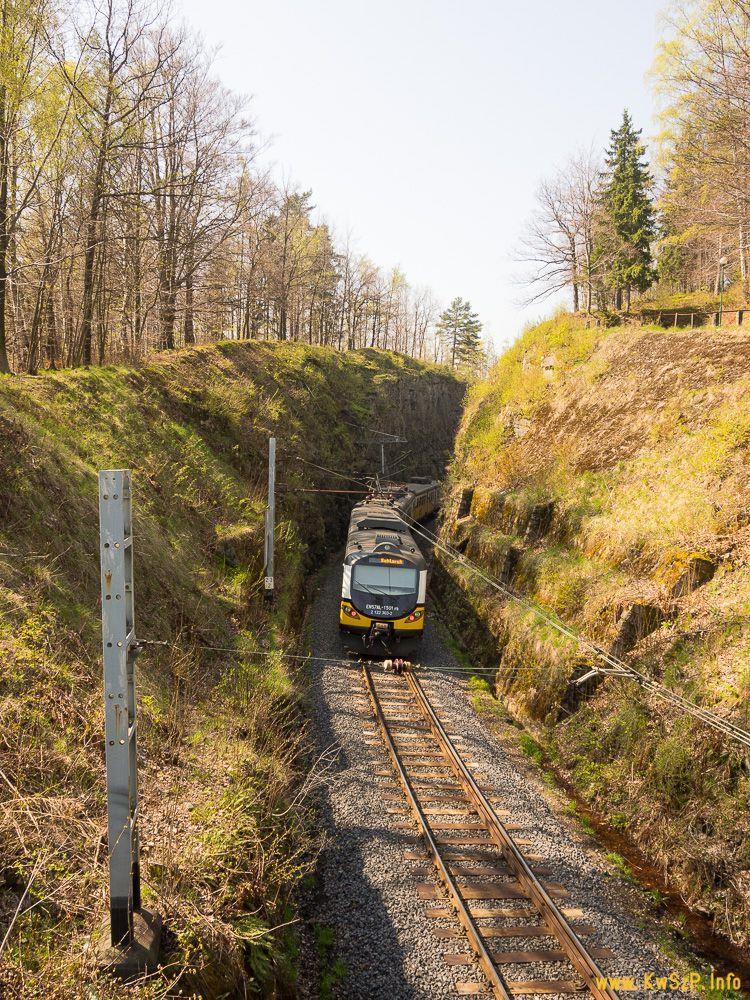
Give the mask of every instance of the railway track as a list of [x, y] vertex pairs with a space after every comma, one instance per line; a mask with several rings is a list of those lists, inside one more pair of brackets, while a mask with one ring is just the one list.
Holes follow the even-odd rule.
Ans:
[[[378, 727], [412, 818], [402, 824], [410, 827], [416, 822], [424, 851], [409, 852], [407, 860], [433, 862], [440, 886], [425, 881], [417, 886], [421, 898], [437, 902], [427, 913], [436, 920], [434, 933], [448, 942], [468, 941], [470, 953], [446, 953], [444, 959], [448, 964], [477, 969], [482, 973], [476, 979], [455, 984], [459, 995], [487, 995], [507, 999], [519, 995], [556, 995], [586, 993], [597, 998], [616, 998], [596, 960], [612, 956], [609, 950], [585, 945], [582, 940], [595, 930], [586, 924], [569, 922], [582, 914], [564, 910], [554, 899], [566, 895], [563, 887], [543, 882], [544, 869], [533, 856], [523, 855], [524, 838], [511, 836], [517, 829], [478, 784], [467, 763], [443, 725], [418, 676], [410, 671], [400, 676], [380, 672], [363, 663], [362, 678]], [[543, 970], [537, 978], [521, 980], [516, 972], [530, 967]], [[457, 919], [458, 927], [444, 927], [437, 922]], [[390, 798], [392, 803], [404, 800], [398, 795]]]

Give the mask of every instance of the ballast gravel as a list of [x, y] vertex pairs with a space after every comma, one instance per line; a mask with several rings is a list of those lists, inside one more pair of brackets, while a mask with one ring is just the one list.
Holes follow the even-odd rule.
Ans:
[[[483, 980], [476, 966], [447, 966], [443, 954], [470, 951], [464, 939], [440, 940], [432, 933], [436, 927], [455, 927], [457, 923], [427, 917], [426, 910], [439, 904], [418, 898], [417, 883], [436, 882], [429, 865], [404, 860], [406, 852], [420, 848], [415, 830], [398, 828], [409, 815], [396, 813], [398, 789], [386, 751], [374, 733], [374, 719], [356, 667], [311, 661], [310, 723], [316, 751], [330, 762], [316, 794], [316, 805], [325, 840], [311, 888], [303, 901], [299, 995], [304, 1000], [328, 995], [343, 1000], [440, 1000], [457, 996], [455, 982]], [[559, 905], [579, 908], [596, 933], [585, 940], [611, 949], [616, 957], [598, 962], [608, 976], [628, 976], [641, 985], [644, 974], [667, 975], [671, 964], [641, 927], [644, 905], [640, 892], [609, 871], [605, 856], [554, 809], [540, 775], [517, 765], [479, 719], [469, 700], [463, 678], [428, 673], [429, 669], [461, 669], [429, 614], [421, 656], [425, 688], [449, 732], [461, 735], [467, 759], [475, 762], [479, 782], [523, 830], [515, 834], [532, 842], [523, 851], [542, 856], [549, 871], [544, 880], [562, 884], [571, 895]], [[309, 649], [314, 657], [339, 658], [338, 613], [340, 570], [335, 567], [321, 579], [310, 618]], [[503, 968], [509, 978], [525, 980], [560, 975], [560, 968], [536, 964]], [[669, 990], [637, 989], [624, 994], [630, 997], [669, 996]]]

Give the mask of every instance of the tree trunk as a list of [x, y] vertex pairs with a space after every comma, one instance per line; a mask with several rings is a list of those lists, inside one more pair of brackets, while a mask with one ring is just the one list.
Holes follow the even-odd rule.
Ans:
[[75, 326], [73, 317], [74, 315], [74, 310], [72, 288], [72, 275], [74, 263], [72, 255], [65, 278], [65, 285], [63, 293], [63, 314], [64, 332], [67, 346], [66, 361], [67, 365], [72, 365], [74, 354], [74, 342], [76, 338], [74, 336]]
[[579, 294], [578, 271], [578, 257], [575, 239], [570, 238], [569, 242], [571, 257], [571, 273], [573, 297], [573, 312], [576, 313], [579, 311]]
[[160, 294], [160, 322], [161, 330], [160, 349], [171, 350], [175, 348], [174, 333], [176, 314], [176, 293], [174, 287], [165, 278]]
[[87, 228], [84, 267], [84, 277], [82, 303], [82, 317], [80, 334], [81, 352], [81, 360], [84, 366], [90, 366], [92, 359], [92, 340], [94, 299], [94, 277], [97, 234], [101, 200], [99, 187], [103, 173], [103, 160], [102, 162], [102, 173], [97, 172]]
[[[7, 258], [9, 243], [8, 192], [8, 171], [9, 167], [8, 146], [6, 134], [7, 118], [7, 94], [4, 86], [0, 91], [0, 372], [9, 373], [11, 369], [7, 349], [7, 334], [6, 311], [8, 278], [7, 267]], [[6, 20], [6, 8], [3, 4], [3, 26]]]
[[747, 301], [749, 291], [748, 280], [748, 275], [747, 258], [745, 244], [745, 226], [742, 222], [739, 227], [738, 240], [739, 259], [741, 279], [744, 297]]
[[81, 359], [84, 366], [90, 366], [92, 359], [92, 344], [94, 301], [95, 266], [99, 222], [103, 192], [104, 172], [107, 154], [113, 85], [113, 81], [110, 75], [104, 109], [102, 129], [98, 148], [86, 234], [84, 265], [84, 277], [82, 299], [82, 314], [80, 335]]
[[719, 262], [723, 255], [723, 238], [720, 236], [717, 255], [714, 285], [714, 295], [719, 296], [721, 289], [722, 271], [722, 267]]
[[136, 162], [136, 172], [138, 192], [136, 196], [134, 216], [132, 227], [133, 281], [133, 305], [132, 334], [133, 342], [131, 352], [133, 356], [140, 347], [143, 324], [142, 270], [141, 263], [142, 254], [141, 247], [141, 211], [142, 161], [143, 151], [139, 146]]
[[193, 277], [191, 270], [188, 269], [185, 280], [185, 310], [183, 331], [184, 341], [185, 345], [192, 345], [196, 343], [194, 324], [194, 300]]
[[100, 247], [97, 257], [97, 273], [95, 286], [96, 292], [95, 298], [96, 304], [96, 320], [98, 359], [98, 365], [104, 365], [107, 336], [108, 301], [106, 301], [105, 266], [104, 254]]
[[47, 329], [46, 344], [46, 357], [49, 368], [54, 370], [57, 366], [58, 348], [57, 327], [53, 297], [53, 290], [54, 284], [52, 283], [46, 299], [46, 325]]
[[37, 291], [31, 323], [29, 339], [28, 372], [35, 374], [37, 370], [38, 360], [41, 353], [41, 331], [44, 313], [46, 289], [46, 277], [47, 267], [45, 271]]
[[7, 163], [4, 152], [0, 149], [0, 311], [0, 372], [7, 373], [11, 370], [7, 351], [6, 330], [6, 310], [8, 275], [7, 270], [7, 255], [9, 238], [8, 227], [7, 204], [8, 189], [7, 180]]

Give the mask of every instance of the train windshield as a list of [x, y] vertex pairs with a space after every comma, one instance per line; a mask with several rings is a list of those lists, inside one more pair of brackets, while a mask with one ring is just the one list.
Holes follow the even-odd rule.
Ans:
[[381, 565], [360, 565], [355, 566], [353, 572], [352, 587], [364, 593], [385, 596], [402, 596], [414, 594], [417, 589], [417, 570], [410, 567], [393, 567]]
[[354, 564], [351, 582], [351, 600], [357, 610], [370, 617], [393, 620], [410, 614], [416, 606], [418, 594], [418, 571], [412, 567], [395, 567], [379, 564]]

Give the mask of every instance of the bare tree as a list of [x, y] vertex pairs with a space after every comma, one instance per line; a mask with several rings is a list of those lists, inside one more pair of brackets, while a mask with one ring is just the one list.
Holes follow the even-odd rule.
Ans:
[[9, 279], [8, 258], [16, 226], [35, 194], [46, 162], [58, 143], [65, 118], [69, 109], [69, 102], [61, 105], [58, 124], [53, 123], [48, 136], [37, 136], [36, 157], [20, 177], [17, 166], [23, 142], [31, 143], [33, 127], [31, 121], [35, 104], [40, 101], [47, 86], [49, 69], [45, 57], [53, 14], [51, 0], [38, 0], [34, 4], [17, 0], [1, 0], [0, 9], [0, 372], [10, 372], [7, 337], [7, 298]]
[[[108, 197], [115, 193], [112, 182], [116, 169], [116, 159], [128, 149], [140, 132], [154, 100], [168, 101], [168, 95], [163, 93], [162, 68], [175, 55], [176, 47], [167, 34], [163, 18], [150, 7], [133, 0], [104, 0], [102, 6], [94, 6], [92, 26], [79, 37], [83, 55], [81, 73], [71, 74], [66, 58], [61, 58], [60, 65], [76, 98], [79, 125], [90, 144], [92, 164], [85, 229], [84, 266], [80, 331], [72, 356], [88, 366], [92, 360], [93, 323], [97, 249], [104, 241], [104, 223]], [[103, 354], [103, 344], [100, 348], [100, 362]]]
[[435, 306], [428, 290], [412, 288], [400, 269], [383, 270], [336, 235], [317, 214], [309, 191], [275, 183], [256, 166], [254, 129], [244, 102], [226, 90], [213, 73], [210, 55], [186, 32], [169, 30], [168, 11], [156, 9], [155, 0], [87, 0], [58, 21], [54, 0], [43, 0], [26, 8], [8, 1], [2, 9], [11, 32], [3, 35], [0, 46], [15, 38], [12, 57], [0, 61], [0, 369], [132, 361], [155, 349], [168, 349], [223, 337], [294, 339], [346, 349], [371, 346], [425, 355], [433, 350]]
[[541, 300], [569, 287], [572, 291], [573, 311], [579, 311], [583, 291], [587, 311], [592, 307], [594, 273], [593, 246], [596, 211], [596, 190], [600, 167], [592, 151], [577, 155], [551, 178], [541, 183], [536, 194], [537, 207], [522, 238], [516, 259], [528, 268], [520, 281], [531, 289], [527, 304]]

